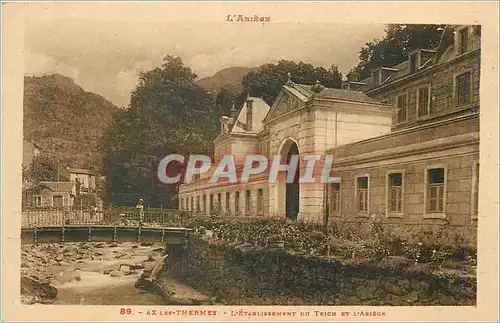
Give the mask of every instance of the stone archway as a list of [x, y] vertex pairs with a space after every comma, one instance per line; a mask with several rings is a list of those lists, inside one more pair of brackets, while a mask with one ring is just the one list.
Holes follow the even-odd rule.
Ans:
[[[297, 165], [297, 169], [293, 181], [289, 183], [286, 182], [286, 172], [281, 174], [279, 182], [277, 198], [279, 199], [278, 203], [280, 207], [279, 208], [288, 219], [296, 220], [300, 210], [300, 186], [299, 182], [300, 172], [300, 165]], [[296, 141], [291, 138], [286, 138], [283, 142], [280, 149], [281, 161], [282, 164], [289, 164], [291, 156], [295, 155], [299, 155], [299, 148]]]

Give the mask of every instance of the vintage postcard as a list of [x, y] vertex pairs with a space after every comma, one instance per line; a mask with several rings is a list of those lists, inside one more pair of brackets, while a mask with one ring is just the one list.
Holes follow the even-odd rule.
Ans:
[[498, 2], [338, 2], [2, 2], [2, 321], [30, 321], [428, 321], [498, 321]]

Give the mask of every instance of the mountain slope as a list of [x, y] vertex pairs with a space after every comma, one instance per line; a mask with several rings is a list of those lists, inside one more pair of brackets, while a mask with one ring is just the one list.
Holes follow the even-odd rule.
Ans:
[[118, 111], [117, 107], [101, 96], [84, 90], [71, 79], [59, 74], [52, 75], [25, 77], [24, 82], [24, 126], [23, 130], [24, 138], [32, 140], [41, 146], [43, 151], [61, 160], [61, 163], [84, 167], [92, 165], [100, 167], [101, 158], [96, 147], [103, 133], [112, 120], [113, 114]]
[[208, 92], [212, 92], [216, 91], [221, 88], [227, 88], [231, 93], [236, 93], [240, 91], [242, 86], [241, 84], [243, 78], [248, 72], [256, 70], [258, 68], [238, 67], [230, 67], [222, 70], [210, 77], [203, 78], [196, 81], [197, 84], [202, 87]]

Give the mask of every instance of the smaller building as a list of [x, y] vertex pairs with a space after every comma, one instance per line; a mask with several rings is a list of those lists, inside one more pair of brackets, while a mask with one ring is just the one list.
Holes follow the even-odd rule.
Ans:
[[71, 182], [76, 183], [77, 179], [80, 184], [79, 191], [78, 193], [83, 192], [95, 192], [96, 186], [96, 176], [95, 172], [91, 171], [92, 170], [85, 169], [66, 167], [62, 172], [64, 177], [68, 179]]
[[40, 182], [40, 186], [32, 195], [32, 202], [31, 206], [36, 207], [70, 207], [74, 205], [74, 201], [76, 194], [76, 187], [74, 182]]

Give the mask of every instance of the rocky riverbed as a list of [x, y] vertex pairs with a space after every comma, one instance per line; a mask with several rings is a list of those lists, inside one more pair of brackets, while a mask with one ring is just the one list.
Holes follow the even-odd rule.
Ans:
[[198, 292], [186, 285], [162, 274], [157, 277], [154, 288], [148, 290], [136, 287], [136, 283], [140, 277], [148, 277], [154, 267], [163, 255], [164, 246], [144, 243], [48, 243], [22, 246], [21, 279], [21, 301], [25, 304], [33, 304], [37, 303], [46, 304], [116, 305], [193, 304], [208, 302], [209, 297]]

